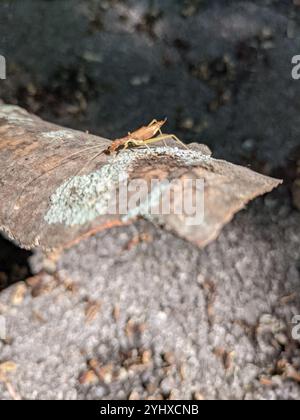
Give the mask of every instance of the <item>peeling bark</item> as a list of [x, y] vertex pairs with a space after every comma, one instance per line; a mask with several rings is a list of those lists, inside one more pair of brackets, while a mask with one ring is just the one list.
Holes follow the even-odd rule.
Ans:
[[[119, 153], [117, 157], [107, 156], [103, 154], [92, 162], [91, 157], [96, 153], [107, 148], [111, 141], [90, 134], [68, 129], [46, 122], [18, 107], [3, 104], [0, 108], [0, 156], [1, 160], [0, 177], [0, 228], [21, 246], [27, 248], [40, 247], [47, 251], [64, 248], [101, 230], [130, 223], [140, 216], [144, 217], [201, 247], [215, 239], [223, 226], [231, 220], [235, 213], [241, 209], [251, 200], [258, 196], [268, 192], [279, 185], [281, 181], [264, 176], [242, 167], [211, 158], [206, 146], [193, 144], [189, 152], [174, 146], [166, 148], [157, 147], [152, 151], [139, 149]], [[187, 225], [187, 215], [177, 216], [173, 214], [150, 217], [142, 206], [126, 217], [120, 214], [110, 215], [106, 211], [107, 198], [116, 183], [117, 176], [125, 172], [132, 179], [144, 178], [149, 185], [152, 179], [167, 180], [204, 179], [205, 218], [202, 224], [195, 226]], [[90, 162], [79, 176], [74, 176], [86, 162]], [[99, 149], [87, 151], [83, 150], [99, 144]], [[82, 153], [69, 157], [82, 149]]]

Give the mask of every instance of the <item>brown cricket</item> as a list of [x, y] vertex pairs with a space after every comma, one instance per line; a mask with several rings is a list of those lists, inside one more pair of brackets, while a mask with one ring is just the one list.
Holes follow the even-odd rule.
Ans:
[[[78, 175], [98, 157], [103, 154], [109, 154], [130, 148], [146, 146], [149, 150], [149, 144], [157, 143], [162, 141], [166, 147], [166, 139], [173, 139], [182, 146], [187, 149], [189, 149], [180, 139], [173, 134], [166, 134], [162, 133], [161, 129], [168, 119], [160, 120], [153, 119], [147, 126], [143, 126], [121, 138], [113, 140], [109, 147], [95, 154], [73, 177]], [[76, 152], [63, 159], [59, 164], [32, 180], [27, 184], [25, 186], [15, 203], [17, 203], [22, 195], [25, 189], [44, 175], [54, 170], [71, 159], [83, 153], [99, 148], [99, 146], [95, 145]], [[18, 208], [18, 204], [14, 204], [14, 208]]]
[[182, 142], [173, 134], [163, 134], [161, 130], [162, 126], [166, 123], [167, 119], [157, 121], [159, 120], [153, 120], [149, 125], [141, 127], [133, 132], [129, 132], [127, 136], [114, 140], [110, 146], [102, 152], [109, 154], [119, 151], [121, 149], [126, 149], [130, 147], [135, 147], [148, 146], [148, 144], [156, 143], [162, 141], [165, 143], [165, 139], [171, 138], [182, 145], [186, 148], [188, 147]]

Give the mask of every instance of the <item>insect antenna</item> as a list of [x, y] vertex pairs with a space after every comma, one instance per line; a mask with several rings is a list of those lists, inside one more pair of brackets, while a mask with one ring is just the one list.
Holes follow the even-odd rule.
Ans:
[[28, 182], [22, 189], [22, 190], [14, 202], [11, 208], [10, 209], [10, 213], [14, 210], [20, 199], [28, 187], [30, 187], [33, 183], [37, 181], [44, 176], [58, 168], [67, 163], [75, 157], [83, 153], [99, 148], [99, 145], [95, 146], [93, 146], [86, 148], [80, 150], [72, 154], [67, 157], [62, 159], [58, 164], [46, 171], [36, 177]]
[[79, 176], [79, 174], [85, 170], [95, 159], [104, 153], [105, 153], [106, 149], [105, 149], [95, 155], [89, 160], [84, 165], [78, 172], [76, 172], [64, 186], [62, 190], [60, 195], [64, 194], [63, 193], [66, 189], [70, 183], [75, 177]]

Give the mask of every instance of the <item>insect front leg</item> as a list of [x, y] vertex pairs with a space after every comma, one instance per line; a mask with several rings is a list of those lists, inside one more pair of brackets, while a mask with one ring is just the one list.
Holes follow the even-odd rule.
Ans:
[[152, 149], [148, 146], [147, 141], [148, 140], [142, 141], [136, 140], [138, 141], [134, 141], [135, 146], [138, 147], [146, 147], [150, 152], [151, 150]]
[[149, 150], [151, 151], [151, 148], [148, 146], [147, 141], [148, 140], [139, 140], [131, 139], [127, 141], [124, 146], [124, 149], [130, 147], [130, 144], [134, 146], [135, 147], [145, 147]]

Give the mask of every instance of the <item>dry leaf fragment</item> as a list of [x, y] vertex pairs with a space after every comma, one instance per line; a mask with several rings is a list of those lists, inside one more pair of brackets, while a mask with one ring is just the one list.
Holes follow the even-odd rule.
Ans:
[[134, 237], [128, 242], [124, 248], [124, 251], [129, 251], [131, 250], [137, 246], [142, 243], [149, 243], [153, 241], [153, 240], [152, 236], [148, 233], [144, 232], [144, 233], [139, 234]]
[[0, 364], [0, 374], [5, 375], [9, 373], [14, 372], [16, 371], [17, 367], [16, 363], [15, 363], [12, 361], [7, 361]]
[[291, 364], [287, 364], [285, 370], [285, 374], [288, 379], [291, 379], [298, 383], [300, 383], [300, 372], [297, 371]]
[[273, 380], [269, 378], [264, 376], [260, 378], [260, 383], [264, 386], [270, 387], [274, 385]]
[[13, 400], [18, 401], [22, 400], [22, 398], [18, 392], [17, 392], [13, 386], [9, 381], [5, 381], [5, 385], [9, 394]]
[[87, 306], [85, 310], [86, 322], [89, 323], [95, 320], [100, 311], [101, 305], [99, 302], [88, 302]]
[[132, 391], [129, 396], [128, 399], [129, 400], [133, 401], [138, 400], [140, 400], [140, 396], [138, 392], [136, 391]]
[[7, 375], [16, 371], [17, 367], [15, 363], [11, 361], [6, 361], [8, 362], [1, 363], [0, 366], [0, 382], [3, 382], [9, 394], [13, 400], [20, 400], [22, 399], [20, 395], [15, 389], [9, 380], [8, 381]]
[[57, 280], [54, 276], [43, 273], [41, 273], [26, 280], [27, 285], [32, 288], [31, 289], [31, 294], [33, 298], [49, 293], [57, 287]]
[[98, 382], [98, 378], [94, 371], [92, 370], [88, 370], [81, 375], [79, 379], [79, 383], [83, 385], [90, 385], [94, 384]]
[[143, 351], [141, 359], [142, 359], [142, 364], [144, 364], [145, 365], [150, 363], [152, 359], [152, 354], [151, 350], [146, 350], [144, 351]]
[[113, 317], [116, 322], [118, 322], [120, 318], [120, 307], [119, 305], [115, 305], [113, 309]]
[[196, 401], [205, 401], [205, 398], [201, 392], [197, 391], [193, 394], [193, 399]]
[[19, 283], [19, 284], [15, 286], [11, 300], [11, 303], [16, 306], [20, 305], [23, 301], [27, 292], [27, 287], [25, 283]]

